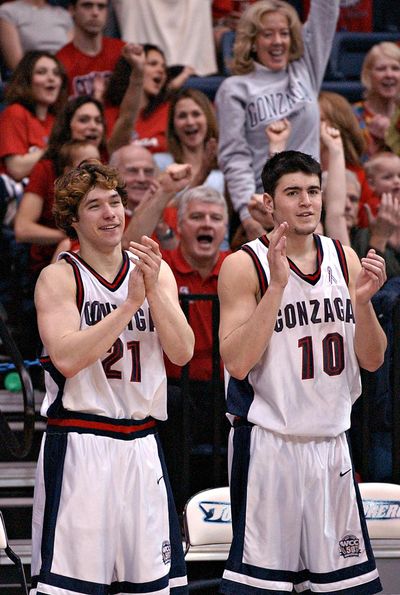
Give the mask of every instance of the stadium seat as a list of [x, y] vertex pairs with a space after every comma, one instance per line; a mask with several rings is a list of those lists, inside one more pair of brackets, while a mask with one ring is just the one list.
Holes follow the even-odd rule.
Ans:
[[225, 560], [228, 554], [232, 537], [231, 512], [229, 486], [204, 490], [196, 494], [189, 499], [185, 506], [183, 518], [186, 557], [186, 561]]

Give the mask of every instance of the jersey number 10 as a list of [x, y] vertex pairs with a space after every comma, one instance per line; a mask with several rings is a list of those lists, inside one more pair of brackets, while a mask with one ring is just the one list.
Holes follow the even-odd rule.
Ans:
[[[322, 349], [323, 369], [326, 374], [330, 376], [335, 376], [340, 374], [344, 369], [344, 348], [343, 337], [338, 333], [331, 333], [326, 335], [322, 342]], [[307, 336], [298, 340], [298, 347], [302, 349], [302, 380], [314, 378], [314, 354], [312, 336]]]

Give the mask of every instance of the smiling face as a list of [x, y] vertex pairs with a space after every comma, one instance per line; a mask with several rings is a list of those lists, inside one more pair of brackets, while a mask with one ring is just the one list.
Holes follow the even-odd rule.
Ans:
[[56, 61], [47, 56], [43, 56], [38, 59], [33, 69], [31, 86], [33, 95], [37, 103], [48, 107], [52, 105], [57, 101], [60, 91], [62, 83], [62, 79], [58, 65]]
[[271, 70], [278, 71], [286, 68], [288, 64], [291, 41], [289, 23], [286, 16], [278, 12], [266, 12], [261, 19], [261, 29], [257, 34], [255, 40], [255, 51], [257, 55], [257, 61]]
[[400, 199], [400, 157], [394, 154], [389, 154], [384, 157], [379, 157], [379, 160], [374, 167], [374, 171], [368, 178], [369, 183], [371, 188], [377, 196], [381, 197], [383, 193], [391, 193], [393, 198], [397, 198]]
[[147, 54], [145, 62], [144, 71], [143, 87], [144, 91], [147, 96], [155, 96], [159, 94], [165, 83], [167, 77], [165, 60], [162, 54], [156, 50], [150, 49]]
[[71, 225], [77, 233], [80, 241], [93, 246], [101, 250], [117, 246], [121, 241], [125, 222], [124, 207], [120, 196], [116, 190], [108, 189], [100, 186], [96, 186], [88, 192], [79, 205], [78, 210], [78, 220]]
[[94, 103], [88, 102], [79, 107], [75, 112], [71, 119], [70, 127], [71, 131], [71, 138], [75, 140], [86, 140], [98, 148], [104, 135], [104, 126], [101, 113], [98, 108]]
[[322, 197], [319, 179], [317, 175], [298, 172], [285, 174], [281, 177], [275, 189], [274, 198], [268, 194], [264, 194], [264, 200], [267, 210], [272, 213], [274, 221], [275, 227], [286, 221], [289, 225], [289, 227], [287, 235], [308, 235], [314, 233], [320, 220], [322, 204]]
[[400, 65], [399, 61], [381, 54], [374, 61], [370, 73], [370, 92], [377, 95], [381, 96], [382, 98], [389, 99], [398, 97], [400, 93]]
[[178, 228], [180, 235], [180, 244], [183, 254], [190, 263], [196, 263], [212, 261], [218, 258], [220, 247], [225, 235], [227, 222], [225, 211], [222, 205], [213, 203], [203, 202], [201, 200], [193, 199], [187, 205], [182, 219], [179, 223]]
[[175, 133], [182, 145], [190, 149], [193, 149], [204, 145], [205, 140], [207, 133], [207, 119], [205, 113], [197, 103], [192, 98], [183, 98], [175, 105], [173, 124]]
[[150, 152], [146, 149], [142, 147], [133, 145], [129, 145], [119, 150], [118, 163], [118, 169], [126, 184], [126, 189], [128, 193], [128, 207], [132, 210], [141, 202], [152, 181], [155, 179], [156, 170], [154, 161]]

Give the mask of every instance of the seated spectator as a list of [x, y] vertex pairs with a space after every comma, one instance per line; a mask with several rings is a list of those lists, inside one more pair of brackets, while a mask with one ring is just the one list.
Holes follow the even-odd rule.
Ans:
[[70, 0], [70, 10], [74, 23], [74, 33], [72, 41], [60, 49], [57, 56], [64, 65], [69, 81], [69, 95], [73, 97], [80, 95], [90, 95], [100, 99], [106, 82], [114, 69], [125, 43], [119, 39], [109, 37], [102, 35], [106, 25], [108, 10], [108, 0]]
[[[140, 112], [131, 131], [131, 137], [127, 143], [133, 141], [145, 147], [153, 153], [167, 151], [166, 134], [168, 111], [168, 104], [166, 94], [166, 82], [167, 78], [165, 57], [159, 48], [145, 43], [143, 47], [145, 57], [143, 79], [143, 84], [140, 102]], [[105, 111], [108, 129], [112, 128], [120, 113], [121, 102], [131, 78], [132, 68], [125, 58], [121, 57], [118, 61], [109, 81], [104, 96]]]
[[38, 51], [31, 51], [25, 55], [14, 72], [10, 82], [7, 86], [5, 97], [7, 107], [0, 113], [0, 126], [2, 134], [0, 140], [0, 155], [2, 171], [6, 173], [14, 180], [18, 182], [29, 176], [34, 166], [39, 160], [45, 151], [55, 119], [55, 115], [63, 107], [66, 97], [66, 89], [67, 79], [63, 68], [57, 59], [46, 52]]
[[98, 148], [88, 140], [80, 140], [72, 139], [62, 145], [59, 152], [59, 166], [63, 173], [66, 173], [68, 170], [78, 166], [83, 161], [93, 159], [100, 160], [100, 153]]
[[263, 234], [263, 228], [249, 215], [248, 204], [253, 194], [262, 192], [261, 172], [268, 150], [264, 130], [266, 125], [283, 118], [288, 118], [291, 123], [291, 133], [287, 148], [299, 150], [319, 158], [319, 132], [315, 124], [318, 114], [318, 94], [330, 53], [339, 11], [339, 0], [314, 0], [311, 4], [309, 19], [302, 28], [297, 11], [285, 1], [263, 0], [250, 5], [240, 18], [236, 33], [232, 71], [235, 76], [228, 77], [219, 87], [216, 98], [219, 133], [218, 160], [226, 181], [232, 205], [244, 227], [249, 241]]
[[[177, 282], [179, 295], [200, 294], [217, 295], [217, 283], [220, 267], [228, 252], [220, 252], [220, 246], [226, 233], [227, 221], [227, 206], [223, 195], [211, 188], [199, 185], [184, 192], [180, 200], [178, 214], [179, 246], [173, 251], [163, 250], [163, 257], [172, 269]], [[190, 446], [198, 446], [202, 444], [214, 444], [215, 449], [226, 443], [228, 424], [224, 425], [223, 405], [224, 399], [222, 378], [223, 370], [221, 361], [219, 368], [220, 391], [216, 390], [215, 379], [213, 384], [213, 355], [212, 304], [209, 300], [189, 302], [189, 321], [195, 333], [195, 348], [193, 357], [189, 365], [189, 393], [184, 397], [189, 399], [190, 419]], [[175, 366], [166, 359], [166, 367], [169, 384], [168, 399], [169, 419], [165, 427], [161, 428], [161, 436], [166, 452], [174, 492], [179, 504], [184, 504], [180, 488], [181, 483], [182, 451], [182, 405], [181, 382], [182, 368]], [[194, 465], [191, 487], [192, 492], [204, 488], [214, 486], [209, 464], [205, 465], [203, 460], [203, 467]], [[219, 446], [214, 441], [214, 426], [216, 422], [223, 429]], [[219, 399], [221, 418], [215, 419], [215, 399]]]
[[399, 156], [400, 156], [400, 104], [396, 109], [392, 117], [385, 135], [385, 142], [389, 149]]
[[0, 51], [6, 67], [13, 72], [25, 53], [32, 50], [44, 51], [54, 54], [72, 38], [73, 26], [71, 17], [65, 8], [52, 5], [45, 0], [14, 0], [2, 4], [0, 8]]
[[391, 120], [400, 101], [400, 48], [393, 42], [382, 42], [372, 47], [366, 55], [362, 65], [361, 80], [365, 88], [365, 99], [353, 104], [353, 108], [366, 139], [366, 150], [362, 157], [363, 162], [377, 152], [386, 148], [385, 136]]
[[203, 76], [217, 72], [212, 29], [211, 6], [211, 0], [176, 0], [169, 2], [162, 0], [112, 0], [112, 5], [115, 12], [122, 39], [143, 44], [149, 43], [158, 46], [165, 54], [168, 65], [174, 66], [178, 65], [189, 66], [196, 75]]
[[370, 248], [374, 248], [377, 253], [385, 258], [387, 278], [389, 279], [393, 277], [400, 276], [400, 252], [390, 245], [390, 240], [394, 235], [400, 232], [400, 205], [398, 197], [394, 197], [389, 193], [383, 193], [376, 217], [372, 216], [369, 211], [370, 224], [368, 228], [358, 228], [357, 222], [359, 203], [361, 191], [361, 187], [357, 177], [352, 171], [346, 169], [346, 208], [345, 213], [347, 228], [350, 235], [350, 239], [351, 245], [358, 255], [360, 259], [366, 256]]
[[216, 157], [218, 137], [218, 127], [213, 106], [205, 94], [200, 91], [188, 88], [182, 90], [171, 98], [168, 118], [167, 139], [169, 154], [156, 154], [155, 159], [161, 170], [171, 162], [180, 163], [187, 163], [192, 165], [192, 176], [191, 187], [204, 185], [212, 187], [224, 194], [224, 181], [222, 172], [218, 169]]
[[145, 148], [136, 144], [130, 144], [122, 147], [112, 153], [109, 164], [118, 170], [126, 185], [127, 197], [127, 205], [126, 209], [130, 215], [142, 201], [145, 194], [154, 184], [156, 178], [157, 168], [152, 154]]
[[[342, 96], [336, 93], [324, 91], [320, 93], [319, 100], [321, 122], [325, 120], [328, 125], [338, 129], [343, 143], [346, 167], [355, 172], [360, 182], [362, 190], [359, 208], [359, 219], [358, 224], [362, 227], [368, 227], [368, 219], [363, 205], [368, 204], [374, 216], [376, 215], [379, 204], [379, 199], [373, 192], [368, 184], [365, 172], [361, 162], [361, 158], [365, 149], [365, 140], [349, 102]], [[321, 155], [321, 159], [324, 160], [324, 151], [322, 147]]]

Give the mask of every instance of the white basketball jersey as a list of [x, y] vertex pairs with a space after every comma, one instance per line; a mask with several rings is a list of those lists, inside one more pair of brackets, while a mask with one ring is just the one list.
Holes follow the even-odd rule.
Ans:
[[[344, 252], [340, 243], [327, 237], [314, 235], [317, 251], [317, 268], [314, 274], [304, 275], [289, 258], [290, 270], [289, 281], [284, 291], [281, 305], [270, 342], [263, 356], [244, 381], [231, 378], [228, 385], [227, 403], [229, 413], [244, 418], [255, 424], [280, 434], [295, 436], [316, 436], [335, 437], [349, 428], [351, 407], [361, 391], [359, 368], [353, 345], [355, 326], [354, 314], [348, 289], [348, 271]], [[270, 277], [267, 255], [269, 242], [265, 236], [246, 244], [243, 248], [252, 258], [257, 270], [262, 295], [267, 289]]]
[[[143, 419], [149, 416], [162, 420], [166, 419], [166, 376], [161, 345], [152, 319], [146, 299], [123, 332], [104, 356], [71, 378], [65, 378], [52, 365], [50, 359], [43, 356], [42, 360], [46, 373], [46, 395], [42, 407], [42, 414], [46, 416], [56, 415], [60, 407], [73, 411], [105, 416], [118, 419]], [[65, 253], [59, 256], [64, 259], [73, 267], [77, 288], [77, 305], [81, 314], [81, 330], [87, 328], [95, 324], [125, 301], [127, 296], [129, 275], [134, 266], [127, 252], [123, 252], [123, 265], [112, 283], [108, 282], [87, 264], [77, 254]]]

